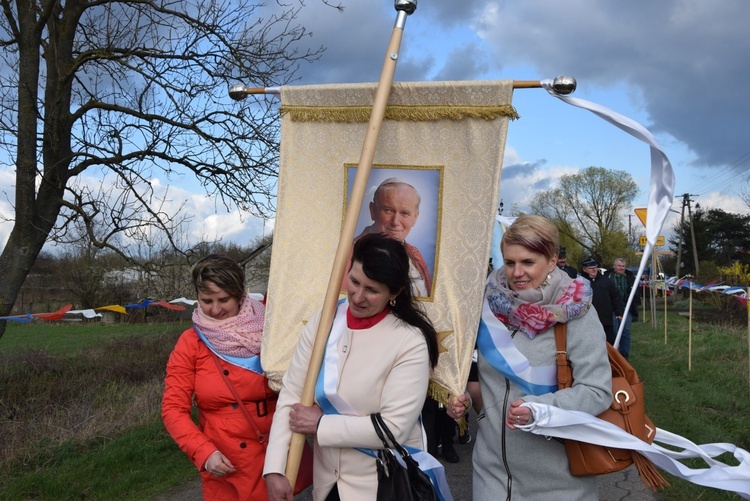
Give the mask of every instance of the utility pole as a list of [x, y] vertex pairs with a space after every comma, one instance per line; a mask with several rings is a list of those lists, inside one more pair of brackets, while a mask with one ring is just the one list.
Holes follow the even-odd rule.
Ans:
[[687, 195], [687, 203], [688, 213], [690, 221], [690, 228], [692, 241], [692, 245], [694, 260], [695, 271], [694, 275], [697, 277], [699, 274], [699, 263], [695, 235], [693, 223], [693, 218], [691, 208], [691, 204], [692, 200], [688, 196], [698, 196], [696, 195]]
[[681, 216], [678, 235], [679, 240], [678, 243], [678, 250], [676, 262], [675, 277], [679, 278], [681, 275], [680, 271], [681, 263], [682, 247], [684, 235], [683, 234], [685, 209], [689, 195], [687, 193], [682, 195], [683, 198], [682, 203]]
[[634, 248], [634, 241], [632, 231], [632, 214], [628, 214], [628, 241], [630, 246]]

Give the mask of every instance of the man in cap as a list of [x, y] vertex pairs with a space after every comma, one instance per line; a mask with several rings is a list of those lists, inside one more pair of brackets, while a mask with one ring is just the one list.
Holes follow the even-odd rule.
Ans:
[[608, 278], [602, 274], [597, 262], [594, 258], [590, 258], [582, 263], [583, 276], [590, 280], [593, 294], [592, 303], [597, 313], [606, 335], [607, 341], [614, 346], [615, 338], [615, 333], [613, 325], [615, 319], [621, 321], [623, 316], [624, 306], [622, 299], [614, 283]]
[[[605, 274], [615, 285], [622, 297], [623, 304], [627, 304], [627, 300], [634, 286], [635, 276], [632, 272], [626, 269], [626, 259], [619, 257], [614, 260], [612, 269], [608, 270]], [[630, 310], [623, 315], [622, 321], [625, 323], [619, 345], [618, 350], [627, 360], [629, 357], [629, 353], [631, 337], [631, 322], [638, 319], [638, 307], [640, 304], [640, 295], [637, 291], [631, 304]], [[619, 328], [620, 320], [615, 319], [613, 326], [616, 335]]]
[[557, 266], [562, 270], [568, 274], [571, 278], [575, 279], [578, 274], [576, 270], [571, 266], [567, 264], [566, 249], [565, 247], [561, 247], [558, 256]]

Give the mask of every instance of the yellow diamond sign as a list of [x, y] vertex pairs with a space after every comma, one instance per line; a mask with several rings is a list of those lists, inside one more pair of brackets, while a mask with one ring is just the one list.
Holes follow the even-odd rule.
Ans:
[[647, 213], [647, 209], [645, 208], [637, 208], [633, 210], [637, 216], [644, 226], [646, 226]]

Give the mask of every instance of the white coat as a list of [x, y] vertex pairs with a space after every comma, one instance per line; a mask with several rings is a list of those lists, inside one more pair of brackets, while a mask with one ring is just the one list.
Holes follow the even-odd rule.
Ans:
[[[356, 330], [346, 328], [338, 343], [339, 363], [339, 378], [338, 393], [359, 415], [324, 415], [320, 421], [315, 441], [314, 482], [313, 499], [323, 500], [337, 483], [341, 500], [375, 500], [377, 488], [377, 476], [374, 458], [355, 449], [356, 447], [374, 449], [382, 448], [382, 443], [376, 434], [370, 418], [371, 413], [380, 412], [388, 426], [400, 443], [424, 449], [422, 430], [419, 417], [428, 388], [430, 368], [427, 344], [420, 330], [389, 314], [370, 329]], [[284, 473], [291, 433], [288, 418], [291, 405], [300, 401], [320, 314], [318, 312], [306, 325], [288, 370], [285, 374], [270, 435], [263, 474]]]

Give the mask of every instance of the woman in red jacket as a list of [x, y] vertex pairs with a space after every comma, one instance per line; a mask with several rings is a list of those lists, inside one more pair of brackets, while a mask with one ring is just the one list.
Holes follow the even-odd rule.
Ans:
[[[209, 255], [199, 261], [192, 269], [192, 279], [198, 296], [198, 305], [193, 314], [194, 327], [183, 332], [169, 358], [162, 404], [162, 417], [169, 434], [200, 471], [204, 500], [267, 499], [266, 485], [261, 475], [265, 456], [265, 438], [270, 429], [277, 396], [269, 387], [260, 367], [260, 350], [265, 308], [262, 303], [248, 296], [244, 287], [244, 272], [238, 264], [225, 256]], [[191, 418], [193, 401], [198, 409], [198, 426]]]

